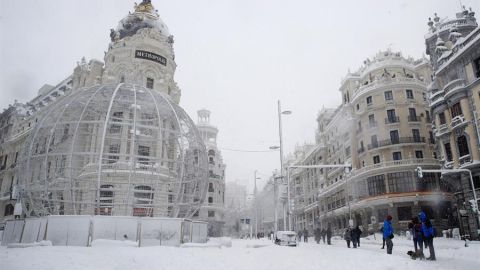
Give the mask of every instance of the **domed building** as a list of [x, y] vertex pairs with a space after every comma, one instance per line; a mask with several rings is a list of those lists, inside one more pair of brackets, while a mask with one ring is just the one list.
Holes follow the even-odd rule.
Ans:
[[95, 59], [88, 61], [83, 58], [77, 65], [72, 74], [55, 86], [46, 85], [38, 91], [38, 96], [26, 104], [14, 103], [7, 120], [14, 122], [8, 132], [2, 132], [2, 142], [0, 146], [0, 159], [8, 170], [0, 170], [0, 180], [5, 174], [9, 181], [0, 182], [0, 194], [4, 194], [10, 185], [9, 196], [0, 196], [0, 207], [8, 210], [0, 211], [0, 221], [13, 218], [14, 214], [22, 216], [66, 215], [95, 215], [173, 217], [192, 218], [199, 210], [207, 194], [208, 178], [208, 167], [206, 147], [195, 124], [179, 105], [181, 91], [174, 80], [176, 66], [173, 48], [173, 37], [149, 0], [145, 0], [135, 5], [133, 13], [129, 12], [110, 33], [111, 40], [103, 62]]

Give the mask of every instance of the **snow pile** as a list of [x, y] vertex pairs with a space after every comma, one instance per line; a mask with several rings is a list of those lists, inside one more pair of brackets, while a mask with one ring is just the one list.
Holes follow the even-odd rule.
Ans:
[[[427, 261], [413, 260], [405, 253], [409, 250], [413, 250], [413, 241], [403, 236], [395, 236], [394, 240], [393, 255], [387, 255], [385, 249], [381, 249], [382, 239], [378, 233], [375, 240], [371, 235], [369, 239], [361, 238], [361, 248], [348, 249], [345, 240], [334, 240], [331, 245], [310, 241], [297, 247], [287, 247], [275, 245], [270, 241], [265, 239], [255, 240], [231, 240], [232, 248], [181, 248], [158, 246], [139, 248], [122, 244], [111, 246], [104, 246], [105, 242], [101, 241], [92, 247], [60, 246], [33, 247], [25, 249], [8, 249], [0, 246], [0, 268], [9, 270], [26, 269], [32, 269], [41, 270], [45, 269], [72, 270], [87, 269], [98, 270], [132, 270], [154, 269], [173, 270], [185, 269], [232, 270], [259, 269], [290, 270], [294, 269], [307, 270], [316, 270], [321, 269], [336, 270], [353, 269], [357, 270], [406, 269], [436, 270], [477, 269], [480, 264], [480, 245], [473, 241], [468, 247], [464, 247], [465, 242], [453, 239], [438, 238], [434, 239], [437, 261]], [[203, 245], [194, 244], [203, 247], [224, 241], [219, 239], [214, 239]], [[264, 246], [261, 248], [248, 248], [254, 246]], [[424, 255], [429, 256], [428, 248]]]
[[50, 241], [39, 241], [41, 242], [25, 243], [11, 243], [7, 245], [7, 248], [24, 248], [31, 247], [48, 246], [52, 246], [52, 242]]
[[181, 245], [182, 248], [209, 248], [213, 247], [220, 248], [224, 247], [231, 248], [232, 246], [232, 239], [228, 237], [220, 237], [218, 238], [209, 238], [208, 242], [206, 243], [186, 243]]
[[139, 245], [139, 243], [134, 241], [124, 240], [120, 241], [118, 240], [98, 239], [97, 239], [91, 242], [91, 244], [92, 247], [110, 247], [114, 246], [119, 247], [138, 247]]

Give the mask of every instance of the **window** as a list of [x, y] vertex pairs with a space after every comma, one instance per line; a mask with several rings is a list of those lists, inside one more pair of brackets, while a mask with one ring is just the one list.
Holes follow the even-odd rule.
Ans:
[[399, 137], [399, 135], [398, 130], [393, 130], [389, 132], [391, 133], [390, 134], [391, 144], [398, 144], [400, 142]]
[[109, 146], [109, 153], [115, 155], [109, 155], [108, 158], [108, 163], [116, 163], [119, 159], [120, 148], [120, 144], [113, 144]]
[[393, 123], [398, 122], [397, 119], [395, 111], [395, 109], [389, 109], [391, 110], [387, 110], [387, 123]]
[[439, 116], [440, 125], [441, 124], [446, 124], [446, 121], [444, 112], [440, 112], [442, 113], [439, 113], [438, 117]]
[[208, 217], [215, 217], [215, 211], [208, 211]]
[[142, 158], [145, 157], [151, 156], [150, 155], [150, 147], [146, 146], [139, 145], [138, 148], [138, 155], [141, 156], [143, 156], [137, 160], [142, 164], [148, 164], [148, 158]]
[[419, 119], [417, 117], [415, 108], [409, 108], [409, 121], [413, 121], [414, 122], [419, 121]]
[[447, 161], [452, 161], [453, 159], [451, 150], [451, 146], [450, 143], [445, 143], [444, 145], [445, 153]]
[[455, 104], [454, 104], [451, 109], [451, 113], [452, 117], [453, 118], [457, 116], [462, 115], [462, 110], [459, 102]]
[[372, 103], [372, 96], [368, 96], [366, 99], [366, 101], [367, 105], [371, 105]]
[[412, 216], [412, 211], [411, 207], [398, 207], [397, 210], [398, 217], [398, 221], [407, 221], [411, 220]]
[[14, 206], [11, 204], [7, 204], [5, 207], [4, 212], [4, 216], [8, 216], [13, 215], [14, 211]]
[[372, 114], [370, 115], [369, 116], [369, 123], [370, 127], [372, 127], [376, 126], [375, 117], [375, 116], [376, 115]]
[[413, 176], [412, 172], [406, 171], [402, 172], [388, 173], [387, 175], [389, 188], [389, 192], [392, 193], [412, 192], [414, 189], [413, 180]]
[[[109, 132], [113, 134], [117, 134], [121, 132], [121, 125], [115, 124], [111, 124], [109, 131]], [[123, 117], [123, 112], [115, 112], [113, 113], [112, 122], [121, 122]]]
[[213, 183], [209, 183], [209, 186], [208, 191], [210, 192], [214, 192]]
[[208, 197], [208, 203], [211, 203], [209, 204], [213, 203], [213, 197]]
[[457, 143], [460, 157], [462, 157], [468, 155], [469, 155], [469, 151], [468, 144], [466, 137], [464, 135], [457, 137]]
[[406, 89], [406, 95], [407, 99], [414, 99], [413, 92], [414, 91], [410, 89]]
[[114, 192], [113, 189], [113, 185], [101, 185], [100, 188], [100, 209], [95, 212], [100, 215], [112, 215], [113, 203]]
[[357, 112], [360, 108], [360, 104], [357, 104], [356, 106]]
[[146, 88], [151, 89], [155, 88], [154, 87], [154, 79], [152, 78], [147, 78], [146, 83]]
[[367, 178], [367, 182], [368, 192], [370, 196], [372, 196], [381, 195], [386, 193], [385, 184], [385, 179], [384, 175], [378, 175], [370, 177]]
[[402, 160], [402, 157], [401, 152], [393, 152], [392, 155], [394, 161]]
[[374, 148], [378, 147], [378, 142], [377, 135], [372, 135], [371, 138], [371, 146]]
[[417, 150], [416, 149], [415, 154], [416, 159], [423, 159], [423, 152], [421, 150]]
[[480, 76], [480, 57], [478, 58], [476, 58], [473, 62], [474, 69], [475, 75], [478, 79]]
[[377, 155], [373, 157], [373, 163], [375, 164], [379, 164], [380, 162], [380, 157], [381, 156]]
[[425, 111], [426, 115], [425, 113], [426, 117], [426, 122], [429, 123], [431, 122], [430, 113], [430, 111]]
[[412, 134], [414, 142], [421, 142], [420, 133], [419, 129], [412, 129]]
[[392, 91], [386, 91], [384, 92], [385, 98], [385, 100], [388, 101], [393, 100], [393, 95]]
[[135, 187], [134, 188], [134, 201], [133, 216], [148, 216], [152, 217], [153, 215], [153, 210], [152, 206], [154, 198], [154, 191], [150, 186], [140, 185]]
[[435, 144], [435, 139], [432, 131], [429, 131], [429, 135], [430, 141], [431, 144]]
[[421, 181], [416, 181], [417, 187], [417, 191], [433, 191], [438, 190], [437, 181], [440, 175], [439, 173], [423, 173], [423, 179], [422, 177]]

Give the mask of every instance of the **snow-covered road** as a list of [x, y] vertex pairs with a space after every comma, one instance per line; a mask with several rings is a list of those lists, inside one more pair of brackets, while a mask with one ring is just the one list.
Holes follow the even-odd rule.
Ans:
[[79, 269], [99, 269], [103, 270], [112, 269], [175, 269], [180, 270], [193, 269], [197, 270], [202, 269], [222, 270], [235, 269], [264, 269], [287, 270], [298, 269], [313, 270], [326, 269], [330, 270], [339, 269], [369, 270], [408, 269], [419, 269], [423, 270], [436, 269], [478, 269], [480, 262], [480, 243], [471, 243], [468, 248], [464, 247], [464, 242], [456, 240], [436, 238], [435, 242], [437, 261], [413, 261], [406, 255], [407, 251], [413, 249], [411, 241], [397, 236], [394, 240], [394, 255], [387, 255], [385, 250], [380, 249], [382, 240], [378, 240], [362, 238], [361, 248], [349, 250], [343, 240], [334, 240], [332, 246], [314, 243], [311, 238], [310, 243], [302, 243], [298, 248], [274, 246], [267, 240], [233, 240], [233, 246], [229, 248], [210, 247], [206, 248], [137, 247], [125, 246], [66, 247], [52, 246], [21, 248], [0, 248], [0, 270], [30, 269], [66, 269], [70, 270]]

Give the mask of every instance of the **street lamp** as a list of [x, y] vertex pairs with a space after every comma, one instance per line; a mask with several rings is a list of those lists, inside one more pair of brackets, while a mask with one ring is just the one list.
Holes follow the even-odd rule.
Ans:
[[255, 216], [255, 238], [257, 238], [258, 234], [258, 213], [257, 196], [257, 179], [262, 179], [259, 177], [257, 177], [257, 170], [255, 170], [254, 173], [254, 198]]
[[[278, 110], [279, 132], [279, 139], [280, 145], [278, 146], [271, 146], [270, 149], [273, 150], [279, 149], [280, 155], [280, 175], [283, 181], [284, 168], [283, 159], [283, 144], [282, 123], [282, 115], [289, 115], [293, 112], [288, 110], [282, 111], [281, 108], [281, 104], [279, 99], [278, 101]], [[288, 215], [290, 215], [290, 189], [289, 180], [287, 177], [287, 199]], [[284, 217], [284, 229], [286, 229], [286, 217]], [[289, 229], [291, 226], [291, 221], [289, 224]]]

